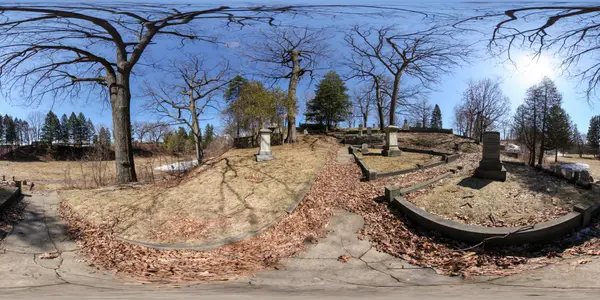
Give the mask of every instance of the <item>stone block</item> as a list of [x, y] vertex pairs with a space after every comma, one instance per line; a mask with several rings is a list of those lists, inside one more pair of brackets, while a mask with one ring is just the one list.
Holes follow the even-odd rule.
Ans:
[[368, 144], [364, 143], [361, 146], [361, 153], [363, 153], [364, 154], [369, 152], [368, 148]]
[[391, 202], [395, 197], [400, 196], [400, 188], [392, 186], [386, 186], [385, 189], [385, 199], [389, 202]]
[[503, 165], [501, 169], [502, 170], [489, 170], [478, 168], [475, 171], [474, 177], [483, 179], [487, 179], [501, 181], [505, 181], [506, 179], [506, 170]]
[[593, 217], [594, 206], [591, 205], [587, 205], [580, 203], [573, 207], [573, 210], [582, 214], [582, 227], [586, 227], [590, 224]]
[[368, 181], [372, 181], [377, 179], [377, 171], [372, 169], [368, 169], [370, 170], [367, 170], [367, 179]]

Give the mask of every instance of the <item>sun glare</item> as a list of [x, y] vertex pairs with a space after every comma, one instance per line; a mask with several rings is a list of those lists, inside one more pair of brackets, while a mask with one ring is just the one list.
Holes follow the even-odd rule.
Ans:
[[529, 84], [535, 84], [539, 82], [545, 76], [552, 78], [554, 77], [554, 72], [550, 62], [548, 58], [544, 56], [536, 57], [534, 58], [530, 56], [521, 55], [516, 62], [517, 72], [524, 83]]

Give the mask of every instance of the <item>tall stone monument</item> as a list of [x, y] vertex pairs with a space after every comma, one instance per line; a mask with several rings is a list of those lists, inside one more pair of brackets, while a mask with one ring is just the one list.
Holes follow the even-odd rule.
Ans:
[[475, 171], [474, 177], [501, 181], [506, 181], [506, 170], [500, 160], [500, 133], [495, 131], [486, 131], [483, 136], [483, 157], [479, 164], [479, 167]]
[[398, 148], [398, 144], [397, 133], [400, 129], [396, 126], [391, 125], [386, 128], [386, 144], [383, 149], [382, 154], [384, 156], [397, 156], [401, 155], [402, 151]]
[[409, 125], [407, 120], [405, 119], [404, 121], [403, 130], [407, 130], [406, 131], [410, 130]]
[[260, 149], [258, 153], [256, 155], [256, 161], [259, 162], [266, 161], [274, 159], [273, 158], [271, 150], [271, 145], [270, 141], [271, 135], [271, 130], [264, 128], [259, 131], [260, 137]]

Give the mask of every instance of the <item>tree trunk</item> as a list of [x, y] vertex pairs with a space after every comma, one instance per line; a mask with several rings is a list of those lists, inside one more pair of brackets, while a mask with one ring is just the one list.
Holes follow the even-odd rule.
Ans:
[[377, 101], [377, 109], [379, 121], [379, 130], [383, 132], [385, 126], [384, 125], [384, 111], [383, 104], [380, 98], [379, 93], [379, 88], [377, 88], [377, 94], [378, 92]]
[[296, 91], [299, 80], [300, 70], [299, 54], [297, 50], [293, 50], [291, 53], [291, 58], [293, 65], [292, 72], [289, 84], [288, 91], [288, 111], [287, 115], [288, 125], [288, 132], [286, 142], [289, 143], [294, 143], [297, 141], [296, 128], [296, 112], [297, 108], [296, 97]]
[[116, 183], [121, 184], [137, 181], [134, 162], [131, 131], [130, 108], [130, 102], [131, 98], [129, 80], [129, 76], [120, 74], [116, 77], [116, 82], [109, 82], [110, 90], [110, 97], [112, 112], [114, 140], [115, 151]]
[[198, 166], [202, 164], [203, 156], [202, 141], [198, 117], [196, 113], [196, 103], [193, 97], [193, 90], [190, 90], [190, 104], [189, 109], [191, 114], [192, 124], [192, 133], [194, 137], [195, 146], [196, 154], [196, 158], [198, 162]]
[[558, 148], [556, 148], [555, 151], [555, 162], [557, 162], [557, 158], [558, 154], [557, 156], [558, 150]]
[[390, 105], [389, 127], [390, 126], [394, 126], [396, 125], [395, 120], [396, 107], [397, 103], [400, 86], [400, 80], [402, 72], [399, 72], [394, 78], [393, 90]]

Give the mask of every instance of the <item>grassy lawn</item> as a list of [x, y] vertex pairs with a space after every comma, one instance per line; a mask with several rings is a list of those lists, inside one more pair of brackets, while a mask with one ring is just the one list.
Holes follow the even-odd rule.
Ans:
[[407, 199], [416, 205], [430, 212], [449, 219], [465, 223], [489, 226], [521, 226], [549, 220], [560, 216], [572, 211], [572, 207], [578, 203], [594, 203], [597, 199], [598, 190], [584, 190], [564, 181], [543, 173], [539, 173], [530, 167], [505, 164], [507, 171], [507, 182], [502, 182], [479, 179], [465, 176], [447, 179], [430, 189], [409, 194]]
[[333, 139], [321, 136], [300, 137], [299, 143], [272, 147], [275, 160], [259, 163], [255, 162], [254, 155], [258, 149], [233, 149], [216, 159], [208, 167], [193, 171], [177, 186], [169, 188], [162, 187], [110, 188], [91, 190], [70, 190], [60, 191], [60, 195], [79, 214], [97, 224], [106, 223], [113, 225], [118, 235], [124, 238], [152, 243], [175, 243], [196, 244], [215, 241], [225, 238], [251, 232], [269, 224], [284, 213], [288, 206], [295, 202], [298, 194], [309, 187], [318, 172], [325, 163], [329, 150], [336, 145]]
[[[6, 175], [6, 180], [11, 179], [14, 175], [16, 180], [25, 180], [36, 183], [36, 189], [59, 189], [79, 187], [90, 187], [97, 186], [96, 182], [104, 181], [107, 184], [111, 183], [115, 176], [115, 165], [114, 161], [37, 161], [31, 162], [9, 161], [0, 161], [0, 175]], [[153, 157], [135, 157], [136, 171], [139, 181], [151, 181], [152, 177], [159, 178], [162, 174], [158, 171], [153, 171], [154, 167], [176, 162], [178, 158], [167, 156]]]
[[358, 155], [363, 162], [367, 165], [369, 169], [374, 169], [380, 172], [386, 172], [411, 168], [416, 167], [417, 164], [425, 164], [438, 161], [442, 158], [441, 157], [427, 154], [404, 152], [399, 156], [393, 157], [385, 157], [381, 155], [382, 149], [369, 149], [369, 153], [365, 155], [358, 153]]

